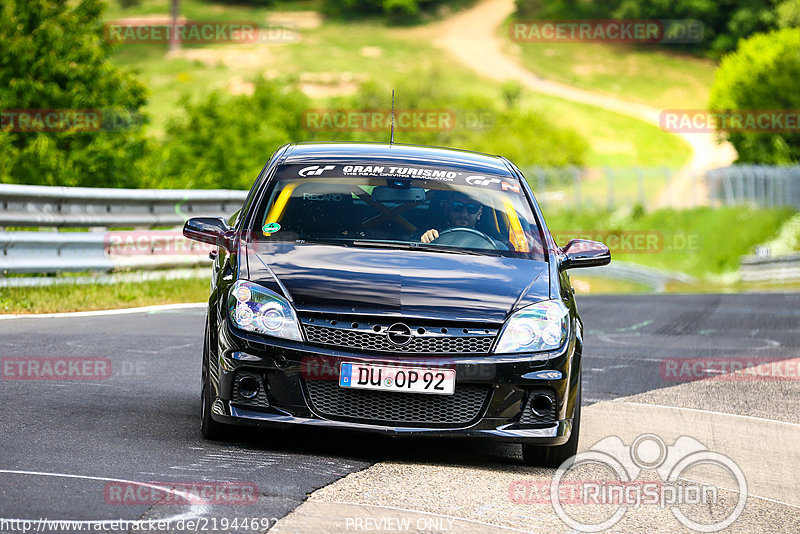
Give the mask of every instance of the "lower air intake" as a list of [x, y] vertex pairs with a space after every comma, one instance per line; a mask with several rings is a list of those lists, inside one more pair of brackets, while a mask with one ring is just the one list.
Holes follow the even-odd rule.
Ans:
[[402, 393], [341, 388], [335, 380], [307, 380], [305, 383], [312, 409], [320, 415], [330, 419], [384, 425], [431, 426], [435, 427], [450, 426], [462, 427], [478, 420], [491, 392], [488, 386], [461, 385], [456, 387], [453, 395], [441, 395]]

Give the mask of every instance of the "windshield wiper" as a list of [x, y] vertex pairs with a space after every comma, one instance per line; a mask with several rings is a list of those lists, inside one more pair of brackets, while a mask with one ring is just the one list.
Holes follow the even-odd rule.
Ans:
[[495, 255], [493, 250], [487, 250], [487, 254], [473, 250], [455, 247], [451, 247], [436, 245], [431, 245], [422, 243], [398, 241], [362, 240], [354, 240], [352, 244], [356, 247], [390, 248], [408, 250], [417, 250], [448, 253], [455, 254], [462, 254], [482, 256], [482, 255]]

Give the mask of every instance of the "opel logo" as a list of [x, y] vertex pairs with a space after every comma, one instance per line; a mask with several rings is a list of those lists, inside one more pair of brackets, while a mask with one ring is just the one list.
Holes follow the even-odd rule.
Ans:
[[402, 323], [395, 323], [386, 330], [386, 334], [390, 342], [391, 342], [398, 346], [407, 344], [411, 339], [411, 329], [406, 325]]

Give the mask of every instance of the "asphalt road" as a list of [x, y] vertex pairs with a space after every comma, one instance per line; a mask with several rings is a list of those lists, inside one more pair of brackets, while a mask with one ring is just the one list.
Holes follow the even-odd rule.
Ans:
[[[203, 441], [199, 434], [199, 377], [204, 309], [198, 308], [105, 316], [0, 320], [0, 357], [51, 356], [91, 358], [110, 363], [111, 377], [101, 380], [0, 380], [0, 518], [95, 520], [172, 518], [185, 514], [228, 520], [239, 517], [281, 518], [303, 502], [308, 493], [379, 461], [416, 461], [442, 458], [462, 464], [519, 463], [518, 449], [512, 446], [435, 440], [407, 441], [315, 430], [284, 433], [242, 432], [232, 444]], [[579, 308], [585, 323], [584, 404], [588, 404], [673, 386], [677, 383], [662, 372], [664, 358], [731, 357], [797, 358], [800, 353], [800, 295], [767, 294], [763, 295], [697, 295], [580, 297]], [[260, 495], [256, 503], [244, 506], [218, 505], [206, 507], [179, 505], [122, 504], [109, 497], [109, 487], [128, 482], [210, 481], [255, 484]], [[741, 398], [725, 402], [721, 411], [772, 413], [777, 420], [790, 420], [798, 399], [748, 398], [747, 388], [734, 389]], [[226, 531], [253, 532], [250, 528], [230, 528]], [[10, 527], [0, 525], [0, 532], [15, 532]]]

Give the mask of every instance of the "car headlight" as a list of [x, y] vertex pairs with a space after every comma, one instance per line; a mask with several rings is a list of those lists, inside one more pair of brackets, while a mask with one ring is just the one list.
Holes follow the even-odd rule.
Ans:
[[302, 341], [298, 319], [291, 305], [281, 296], [263, 287], [251, 282], [239, 280], [231, 288], [228, 299], [229, 315], [233, 324], [244, 330], [276, 337]]
[[496, 353], [511, 353], [544, 351], [557, 349], [562, 346], [567, 336], [569, 325], [569, 312], [562, 302], [557, 300], [548, 300], [531, 305], [516, 312], [505, 323], [494, 351]]

